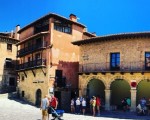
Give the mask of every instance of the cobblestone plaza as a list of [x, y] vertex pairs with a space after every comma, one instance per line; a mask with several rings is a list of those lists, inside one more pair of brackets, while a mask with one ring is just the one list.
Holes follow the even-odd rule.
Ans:
[[[5, 98], [4, 97], [0, 97], [0, 107], [1, 111], [0, 116], [0, 120], [42, 120], [41, 117], [41, 111], [40, 109], [36, 107], [26, 103], [26, 102], [18, 100]], [[105, 120], [128, 119], [137, 119], [150, 120], [150, 116], [137, 116], [135, 113], [127, 112], [126, 113], [114, 111], [115, 112], [109, 112], [103, 111], [100, 117], [95, 117], [88, 115], [78, 115], [66, 113], [63, 114], [63, 120]], [[51, 118], [52, 120], [52, 117]]]

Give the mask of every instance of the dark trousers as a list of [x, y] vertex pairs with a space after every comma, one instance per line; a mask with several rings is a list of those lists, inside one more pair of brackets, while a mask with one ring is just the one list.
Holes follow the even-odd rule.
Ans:
[[80, 112], [80, 105], [76, 105], [76, 113], [79, 114]]

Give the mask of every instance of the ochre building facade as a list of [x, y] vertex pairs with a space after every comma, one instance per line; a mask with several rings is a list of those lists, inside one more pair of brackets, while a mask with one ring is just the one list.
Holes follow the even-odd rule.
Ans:
[[0, 93], [7, 93], [14, 92], [16, 91], [17, 81], [17, 74], [15, 70], [16, 60], [16, 52], [17, 50], [16, 43], [20, 41], [15, 37], [17, 33], [16, 34], [13, 32], [10, 33], [6, 32], [2, 32], [4, 33], [0, 33], [0, 64], [1, 62], [0, 67]]
[[148, 100], [150, 97], [149, 90], [150, 92], [150, 37], [150, 33], [128, 33], [130, 34], [125, 34], [111, 35], [98, 37], [82, 40], [71, 42], [75, 45], [77, 45], [80, 47], [79, 74], [78, 72], [79, 78], [79, 82], [80, 96], [85, 96], [90, 97], [98, 95], [101, 97], [103, 107], [107, 110], [119, 109], [121, 106], [121, 99], [128, 97], [131, 99], [131, 111], [135, 111], [138, 103], [141, 98], [144, 97]]
[[20, 34], [20, 41], [17, 45], [18, 47], [17, 58], [19, 59], [19, 63], [17, 67], [17, 71], [19, 76], [20, 81], [18, 87], [21, 98], [25, 99], [29, 101], [34, 104], [39, 105], [41, 99], [44, 95], [54, 93], [59, 99], [59, 105], [63, 102], [65, 96], [68, 102], [64, 106], [68, 105], [69, 107], [70, 99], [71, 95], [75, 95], [78, 90], [78, 74], [77, 74], [79, 67], [78, 60], [79, 62], [79, 50], [78, 46], [71, 45], [71, 41], [93, 37], [96, 35], [87, 32], [85, 26], [77, 22], [77, 19], [75, 15], [71, 14], [69, 19], [53, 13], [51, 13], [42, 17], [30, 24], [21, 29], [18, 33]]

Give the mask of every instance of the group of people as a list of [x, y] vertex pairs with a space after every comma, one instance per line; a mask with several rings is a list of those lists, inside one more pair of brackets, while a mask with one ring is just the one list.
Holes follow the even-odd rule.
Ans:
[[96, 111], [98, 116], [100, 115], [101, 100], [99, 96], [94, 96], [89, 100], [88, 100], [82, 97], [77, 97], [76, 99], [72, 98], [74, 99], [71, 99], [71, 113], [81, 114], [81, 112], [84, 116], [88, 108], [88, 105], [90, 107], [90, 111], [94, 117], [95, 115], [96, 117]]
[[122, 107], [124, 111], [130, 110], [131, 103], [131, 99], [129, 97], [125, 97], [127, 98], [122, 99], [121, 104], [122, 102]]
[[57, 109], [58, 103], [58, 102], [57, 98], [53, 95], [49, 96], [45, 95], [45, 97], [41, 100], [41, 104], [40, 108], [42, 111], [42, 120], [46, 120], [48, 117], [48, 120], [49, 120], [50, 116], [49, 118], [49, 114], [53, 113], [52, 112], [52, 108], [55, 109]]
[[90, 106], [91, 114], [92, 112], [93, 116], [96, 116], [96, 111], [97, 113], [97, 115], [100, 116], [100, 113], [101, 101], [100, 97], [98, 96], [95, 97], [94, 95], [90, 100]]
[[[142, 97], [139, 101], [137, 108], [137, 114], [141, 114], [145, 115], [147, 112], [149, 116], [150, 114], [150, 99], [147, 101], [145, 97]], [[130, 110], [131, 103], [131, 99], [128, 97], [126, 98], [125, 98], [120, 102], [122, 102], [122, 106], [124, 111]]]
[[148, 102], [144, 96], [143, 98], [141, 98], [137, 107], [137, 112], [138, 114], [142, 114], [145, 115], [146, 113], [147, 111], [149, 116], [150, 114], [150, 99], [148, 99]]

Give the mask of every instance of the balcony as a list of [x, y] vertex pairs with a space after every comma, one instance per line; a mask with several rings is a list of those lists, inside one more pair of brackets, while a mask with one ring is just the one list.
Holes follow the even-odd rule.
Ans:
[[96, 73], [101, 72], [103, 73], [108, 72], [147, 72], [149, 71], [150, 73], [150, 65], [149, 67], [145, 65], [145, 61], [141, 62], [141, 61], [137, 62], [122, 62], [121, 61], [120, 66], [116, 66], [115, 68], [111, 68], [110, 65], [110, 63], [92, 63], [80, 65], [79, 69], [79, 73], [89, 73], [93, 72], [91, 73], [98, 72]]
[[24, 48], [17, 51], [17, 57], [20, 57], [28, 54], [36, 51], [41, 50], [46, 48], [46, 44], [42, 43], [44, 44], [34, 44], [30, 46]]
[[21, 64], [17, 65], [16, 69], [17, 71], [21, 71], [26, 70], [39, 68], [46, 67], [46, 59], [40, 59], [36, 60], [28, 62]]

